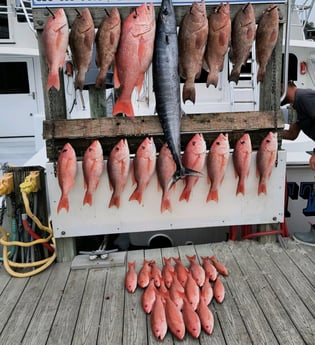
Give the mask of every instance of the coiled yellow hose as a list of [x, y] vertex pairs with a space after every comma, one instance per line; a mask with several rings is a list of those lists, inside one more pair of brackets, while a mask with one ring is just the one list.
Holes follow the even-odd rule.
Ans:
[[[29, 277], [37, 274], [41, 272], [47, 268], [55, 261], [56, 257], [56, 244], [55, 240], [53, 236], [53, 232], [50, 226], [44, 226], [36, 216], [32, 212], [29, 205], [29, 200], [27, 194], [23, 189], [23, 188], [21, 183], [21, 190], [23, 201], [27, 215], [35, 222], [38, 228], [48, 233], [49, 235], [47, 238], [35, 240], [31, 242], [8, 241], [8, 235], [5, 230], [1, 225], [0, 228], [0, 232], [2, 236], [0, 239], [0, 243], [3, 247], [3, 261], [4, 267], [9, 274], [14, 277], [21, 278]], [[14, 245], [16, 246], [27, 247], [33, 246], [37, 244], [48, 243], [51, 239], [55, 250], [51, 256], [45, 259], [29, 263], [17, 263], [8, 259], [9, 255], [8, 247]], [[37, 267], [36, 269], [26, 272], [17, 272], [10, 267], [21, 268], [26, 268]], [[31, 192], [29, 189], [26, 191]]]

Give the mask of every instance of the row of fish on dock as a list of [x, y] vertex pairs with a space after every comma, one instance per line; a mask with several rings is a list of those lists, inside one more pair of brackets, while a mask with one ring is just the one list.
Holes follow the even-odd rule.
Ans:
[[[44, 27], [42, 39], [49, 71], [46, 89], [53, 87], [60, 90], [59, 71], [65, 63], [67, 49], [69, 44], [76, 76], [74, 88], [82, 90], [91, 61], [94, 42], [96, 46], [96, 64], [100, 70], [95, 82], [96, 87], [103, 87], [108, 70], [114, 61], [114, 86], [121, 89], [113, 110], [113, 115], [122, 113], [130, 117], [135, 116], [131, 100], [132, 93], [135, 87], [140, 95], [145, 73], [153, 60], [153, 66], [159, 64], [160, 54], [164, 55], [163, 32], [171, 39], [167, 43], [172, 53], [175, 75], [166, 75], [164, 80], [170, 84], [172, 78], [178, 79], [177, 74], [185, 80], [183, 91], [183, 102], [189, 100], [194, 103], [196, 98], [194, 82], [200, 75], [203, 67], [208, 73], [206, 85], [218, 86], [218, 75], [222, 70], [226, 53], [234, 66], [228, 79], [238, 84], [241, 68], [248, 58], [255, 39], [256, 59], [259, 66], [257, 81], [262, 82], [265, 76], [266, 68], [278, 38], [279, 26], [278, 6], [271, 4], [261, 15], [257, 25], [253, 6], [250, 2], [241, 7], [232, 20], [229, 3], [220, 3], [208, 17], [204, 0], [193, 3], [182, 19], [177, 34], [175, 17], [173, 13], [173, 6], [170, 0], [162, 0], [159, 17], [156, 22], [154, 6], [145, 3], [133, 10], [122, 23], [118, 8], [112, 8], [109, 13], [107, 9], [95, 36], [95, 27], [89, 8], [79, 10], [70, 30], [65, 12], [61, 7], [49, 19]], [[160, 79], [163, 71], [153, 68], [153, 79]], [[154, 85], [154, 92], [159, 99], [158, 85]], [[163, 26], [172, 30], [165, 33]], [[163, 17], [168, 21], [161, 23]]]
[[[177, 339], [181, 340], [185, 337], [186, 331], [194, 338], [199, 338], [202, 328], [206, 334], [212, 335], [214, 325], [214, 317], [211, 309], [210, 304], [213, 299], [220, 304], [224, 301], [225, 295], [225, 288], [219, 275], [228, 276], [228, 271], [226, 267], [213, 256], [201, 256], [202, 265], [200, 265], [195, 255], [190, 256], [186, 255], [186, 257], [189, 262], [189, 267], [185, 266], [180, 257], [163, 257], [163, 266], [161, 270], [155, 260], [148, 260], [144, 259], [142, 266], [137, 274], [135, 266], [136, 262], [128, 262], [128, 270], [125, 277], [125, 288], [130, 293], [134, 293], [137, 287], [142, 288], [141, 303], [143, 311], [150, 315], [151, 330], [156, 339], [162, 341], [166, 334], [168, 329]], [[175, 264], [172, 264], [172, 259]]]
[[[128, 201], [135, 200], [141, 204], [144, 193], [151, 180], [155, 171], [162, 191], [160, 210], [162, 214], [165, 210], [172, 211], [171, 194], [173, 188], [172, 177], [176, 169], [176, 164], [166, 143], [162, 146], [158, 155], [154, 141], [152, 137], [146, 137], [139, 145], [133, 160], [131, 161], [127, 139], [121, 139], [112, 149], [107, 160], [107, 170], [110, 187], [113, 192], [108, 207], [120, 207], [121, 196], [125, 188], [130, 170], [132, 175], [132, 179], [136, 187], [130, 196]], [[188, 142], [182, 156], [182, 161], [188, 169], [198, 172], [200, 175], [190, 175], [185, 177], [183, 190], [178, 201], [189, 201], [192, 190], [200, 177], [204, 177], [203, 172], [205, 165], [207, 169], [207, 178], [210, 186], [206, 201], [219, 201], [219, 190], [224, 178], [230, 157], [230, 148], [228, 134], [220, 133], [211, 145], [208, 151], [202, 134], [197, 133]], [[94, 140], [85, 151], [82, 163], [84, 186], [86, 190], [83, 200], [83, 205], [88, 204], [92, 206], [94, 193], [98, 187], [105, 166], [102, 146], [98, 140]], [[69, 193], [74, 186], [77, 170], [77, 159], [75, 151], [70, 143], [66, 143], [59, 155], [57, 165], [57, 175], [61, 193], [61, 197], [57, 209], [58, 214], [63, 207], [67, 212], [69, 209]], [[258, 178], [258, 187], [257, 194], [267, 194], [267, 182], [270, 177], [277, 158], [277, 133], [269, 132], [262, 141], [256, 155], [256, 174]], [[236, 191], [236, 195], [246, 193], [246, 180], [249, 175], [252, 153], [250, 134], [246, 133], [237, 140], [232, 156], [235, 175], [238, 179]]]

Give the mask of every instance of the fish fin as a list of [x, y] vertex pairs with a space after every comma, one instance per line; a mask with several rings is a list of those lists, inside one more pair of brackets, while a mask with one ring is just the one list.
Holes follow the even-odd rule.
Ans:
[[46, 90], [49, 91], [53, 86], [58, 92], [60, 88], [59, 71], [55, 72], [56, 71], [50, 71], [48, 75], [48, 77], [46, 85]]
[[69, 201], [67, 196], [61, 196], [59, 203], [58, 202], [57, 213], [58, 213], [62, 210], [60, 209], [65, 209], [68, 213], [69, 211]]
[[132, 104], [130, 99], [126, 100], [122, 100], [118, 97], [117, 101], [115, 103], [113, 108], [112, 115], [116, 115], [120, 113], [122, 113], [131, 118], [135, 117], [134, 116], [134, 113]]
[[265, 77], [266, 69], [261, 67], [261, 65], [258, 70], [257, 77], [257, 82], [263, 82]]
[[183, 179], [187, 176], [195, 176], [200, 177], [204, 175], [200, 172], [196, 171], [195, 170], [183, 167], [182, 169], [178, 169], [176, 170], [168, 184], [168, 190], [173, 187], [173, 186], [179, 179]]
[[188, 202], [190, 198], [191, 191], [190, 189], [185, 187], [180, 196], [179, 201], [186, 200]]
[[209, 202], [211, 200], [218, 202], [218, 190], [212, 190], [210, 189], [208, 194], [206, 202]]
[[262, 181], [264, 182], [260, 182], [258, 188], [258, 195], [263, 194], [267, 195], [267, 189], [266, 182]]
[[218, 74], [216, 73], [212, 73], [210, 70], [210, 73], [208, 75], [206, 85], [208, 88], [210, 85], [214, 85], [215, 89], [217, 87], [218, 81]]
[[111, 208], [113, 206], [117, 206], [115, 207], [120, 208], [120, 196], [118, 195], [113, 194], [110, 200], [109, 206], [107, 207]]
[[84, 197], [83, 204], [83, 205], [88, 204], [91, 206], [92, 206], [92, 194], [88, 192], [86, 192]]
[[136, 200], [137, 200], [140, 205], [142, 202], [142, 191], [138, 188], [136, 188], [129, 198], [129, 201]]
[[236, 86], [238, 83], [240, 74], [240, 70], [238, 68], [234, 67], [233, 68], [229, 77], [229, 82], [235, 82]]
[[163, 196], [162, 199], [161, 203], [160, 212], [162, 213], [167, 210], [171, 212], [172, 212], [171, 200], [170, 199], [168, 195], [167, 196]]
[[107, 71], [104, 71], [100, 70], [97, 76], [95, 84], [95, 87], [99, 88], [103, 88], [105, 86], [105, 82], [106, 76]]
[[85, 72], [78, 72], [76, 75], [75, 80], [75, 84], [74, 82], [75, 88], [76, 89], [84, 90], [83, 89], [85, 81]]
[[194, 83], [190, 83], [186, 81], [184, 84], [183, 89], [183, 93], [182, 95], [184, 104], [187, 100], [190, 100], [194, 105], [195, 103], [195, 98], [196, 96], [195, 91], [195, 87]]
[[244, 195], [245, 195], [245, 186], [244, 181], [239, 181], [238, 185], [237, 186], [236, 195], [238, 195], [240, 193]]
[[115, 60], [114, 67], [114, 86], [115, 88], [119, 88], [120, 86], [120, 82], [118, 74], [118, 71], [116, 58], [113, 59]]
[[137, 87], [138, 94], [140, 94], [144, 80], [144, 74], [141, 74], [138, 79], [136, 85], [136, 89]]

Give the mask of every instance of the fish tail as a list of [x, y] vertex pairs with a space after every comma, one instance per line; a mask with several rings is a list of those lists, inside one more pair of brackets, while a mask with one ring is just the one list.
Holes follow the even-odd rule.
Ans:
[[48, 75], [46, 86], [46, 91], [49, 91], [53, 86], [58, 92], [60, 88], [59, 71], [50, 71]]
[[244, 195], [245, 195], [245, 185], [244, 181], [239, 181], [238, 185], [237, 186], [236, 195], [238, 195], [240, 193]]
[[188, 202], [190, 198], [191, 190], [191, 189], [185, 187], [180, 196], [179, 201], [186, 200]]
[[67, 196], [61, 196], [59, 203], [58, 202], [57, 212], [58, 214], [61, 210], [62, 209], [66, 209], [67, 212], [69, 212], [69, 201]]
[[129, 198], [129, 201], [136, 200], [137, 200], [140, 205], [142, 202], [142, 190], [141, 190], [138, 188], [136, 188]]
[[88, 192], [86, 192], [84, 197], [83, 204], [83, 205], [88, 204], [91, 206], [92, 206], [92, 194]]
[[161, 212], [162, 213], [167, 210], [171, 212], [172, 212], [172, 210], [171, 201], [168, 195], [164, 196], [162, 198], [160, 210]]
[[179, 179], [183, 179], [187, 176], [196, 176], [200, 177], [204, 175], [200, 172], [187, 168], [183, 167], [178, 169], [177, 169], [173, 175], [168, 185], [168, 190], [173, 187], [173, 186]]
[[116, 114], [122, 113], [129, 117], [133, 118], [134, 117], [134, 113], [132, 104], [130, 99], [126, 100], [123, 100], [118, 97], [118, 98], [114, 105], [112, 113], [114, 115], [118, 115]]
[[218, 190], [212, 190], [210, 189], [207, 197], [206, 202], [209, 202], [211, 200], [218, 202], [219, 199], [218, 194]]
[[117, 206], [115, 207], [120, 208], [120, 196], [118, 195], [113, 194], [110, 200], [109, 206], [108, 206], [109, 208], [113, 206]]
[[266, 69], [259, 67], [257, 75], [257, 82], [263, 82], [263, 81], [265, 77]]
[[183, 100], [184, 104], [187, 100], [190, 100], [194, 105], [195, 103], [195, 96], [196, 98], [195, 91], [195, 87], [194, 83], [189, 82], [185, 82], [184, 86], [183, 87]]
[[267, 195], [267, 189], [266, 182], [260, 182], [258, 188], [258, 195], [263, 194]]
[[214, 85], [215, 89], [217, 87], [218, 81], [218, 74], [216, 73], [211, 73], [211, 71], [208, 75], [206, 85], [208, 88], [210, 85]]
[[84, 72], [81, 72], [77, 73], [75, 80], [75, 89], [78, 89], [83, 90], [84, 85], [85, 81], [85, 74]]
[[236, 86], [238, 83], [240, 74], [240, 70], [234, 67], [231, 72], [230, 76], [229, 77], [229, 82], [235, 82]]
[[95, 87], [99, 88], [103, 88], [105, 85], [105, 83], [106, 73], [104, 73], [100, 71], [98, 75], [97, 76], [95, 84]]

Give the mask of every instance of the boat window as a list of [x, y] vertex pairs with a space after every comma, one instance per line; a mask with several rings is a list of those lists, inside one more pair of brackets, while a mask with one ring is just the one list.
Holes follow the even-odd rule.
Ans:
[[[288, 70], [288, 80], [292, 80], [295, 81], [297, 80], [298, 70], [298, 61], [297, 57], [293, 53], [289, 53]], [[284, 57], [284, 55], [283, 53], [282, 60], [282, 71], [281, 75], [283, 76]]]
[[27, 95], [30, 91], [28, 78], [27, 63], [24, 61], [20, 62], [0, 62], [0, 94], [21, 94], [26, 93]]
[[7, 11], [8, 11], [7, 1], [5, 0], [0, 0], [0, 39], [10, 39], [9, 30], [8, 15]]

